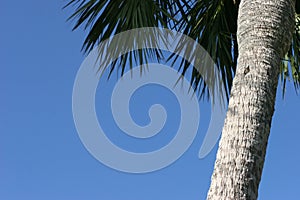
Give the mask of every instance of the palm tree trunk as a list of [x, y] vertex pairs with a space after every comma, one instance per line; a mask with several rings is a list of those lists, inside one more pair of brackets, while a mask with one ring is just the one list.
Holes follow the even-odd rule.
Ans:
[[238, 65], [231, 92], [231, 97], [229, 103], [228, 110], [220, 142], [207, 200], [253, 200], [257, 199], [258, 193], [258, 188], [262, 172], [270, 129], [274, 108], [281, 59], [287, 51], [290, 44], [292, 35], [294, 28], [294, 0], [242, 0], [239, 5], [238, 26], [237, 32], [239, 51]]

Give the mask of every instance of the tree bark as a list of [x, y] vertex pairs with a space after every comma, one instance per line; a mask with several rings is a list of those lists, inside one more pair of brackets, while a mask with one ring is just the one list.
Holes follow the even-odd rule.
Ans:
[[260, 182], [271, 124], [274, 108], [281, 59], [287, 51], [290, 44], [294, 27], [295, 0], [241, 0], [239, 7], [237, 36], [239, 52], [238, 65], [231, 92], [226, 119], [219, 144], [219, 147], [207, 199], [212, 200], [253, 200], [257, 199], [258, 193], [258, 187]]

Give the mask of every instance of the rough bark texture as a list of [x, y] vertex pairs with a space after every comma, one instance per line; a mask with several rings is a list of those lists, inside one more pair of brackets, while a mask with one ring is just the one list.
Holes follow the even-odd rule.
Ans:
[[258, 188], [261, 177], [265, 156], [267, 144], [274, 108], [279, 71], [280, 62], [290, 45], [292, 33], [294, 29], [294, 9], [295, 1], [291, 0], [242, 0], [239, 7], [238, 24], [238, 30], [237, 32], [239, 51], [238, 65], [236, 75], [234, 79], [226, 118], [220, 142], [207, 200], [253, 200], [257, 199], [258, 193]]

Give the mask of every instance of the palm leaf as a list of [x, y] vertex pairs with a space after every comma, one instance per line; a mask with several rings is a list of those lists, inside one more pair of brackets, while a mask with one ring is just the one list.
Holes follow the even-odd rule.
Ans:
[[[296, 13], [295, 18], [296, 26], [295, 24], [295, 29], [292, 41], [290, 48], [285, 57], [286, 58], [282, 60], [281, 67], [281, 76], [280, 76], [283, 87], [283, 98], [285, 94], [285, 92], [286, 82], [292, 80], [294, 84], [295, 90], [297, 92], [299, 91], [300, 87], [300, 35], [300, 14]], [[300, 11], [300, 4], [298, 4], [296, 4], [296, 12], [297, 10], [297, 5], [298, 5], [298, 11]]]
[[[187, 10], [187, 11], [177, 25], [180, 31], [192, 38], [203, 46], [211, 56], [217, 65], [218, 69], [220, 70], [226, 91], [227, 97], [231, 88], [233, 78], [237, 62], [237, 46], [236, 37], [237, 15], [238, 5], [233, 3], [233, 1], [211, 0], [204, 0], [202, 1], [195, 1], [191, 9]], [[206, 85], [202, 80], [202, 76], [198, 74], [197, 70], [193, 70], [191, 80], [194, 87], [199, 90], [201, 96], [210, 92], [206, 90]], [[184, 62], [183, 65], [183, 75], [190, 66], [190, 63]], [[174, 57], [175, 60], [180, 59], [177, 55], [173, 54], [170, 59]]]
[[[150, 0], [70, 0], [66, 7], [75, 6], [75, 10], [68, 20], [75, 20], [73, 31], [80, 27], [88, 29], [88, 33], [84, 41], [82, 49], [85, 53], [90, 52], [96, 45], [117, 34], [132, 29], [144, 27], [162, 27], [176, 30], [185, 34], [192, 38], [203, 46], [205, 50], [209, 53], [215, 62], [221, 74], [228, 99], [233, 79], [237, 65], [238, 52], [238, 48], [236, 36], [237, 26], [237, 16], [240, 0]], [[123, 54], [116, 60], [106, 62], [111, 63], [110, 68], [110, 74], [116, 69], [121, 71], [121, 75], [124, 73], [126, 66], [140, 65], [146, 63], [150, 60], [165, 61], [164, 53], [157, 49], [151, 49], [131, 50], [130, 47], [136, 43], [137, 38], [133, 38], [125, 42], [133, 44], [127, 44], [129, 53]], [[300, 76], [300, 57], [299, 53], [300, 39], [300, 17], [296, 14], [296, 28], [291, 47], [281, 65], [281, 78], [283, 85], [283, 90], [285, 89], [286, 81], [292, 79], [294, 83], [296, 90], [299, 90]], [[190, 78], [191, 84], [199, 93], [201, 98], [206, 94], [208, 98], [209, 92], [203, 79], [197, 70], [193, 68], [193, 71]], [[174, 53], [165, 60], [174, 63], [179, 60], [181, 64], [179, 69], [183, 75], [186, 75], [187, 70], [192, 65]], [[300, 3], [296, 0], [296, 12], [300, 13]], [[114, 53], [120, 52], [123, 45], [119, 44]], [[183, 49], [185, 44], [181, 44], [178, 49]], [[150, 40], [145, 40], [144, 43], [155, 42]], [[191, 52], [185, 52], [186, 57]]]

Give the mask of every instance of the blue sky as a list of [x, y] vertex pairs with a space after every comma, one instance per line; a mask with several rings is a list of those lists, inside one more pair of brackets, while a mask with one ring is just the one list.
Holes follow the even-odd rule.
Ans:
[[[124, 173], [108, 168], [92, 157], [84, 147], [79, 138], [72, 118], [72, 93], [73, 85], [77, 71], [84, 58], [80, 51], [85, 33], [81, 31], [71, 32], [72, 24], [66, 20], [72, 9], [61, 10], [66, 1], [47, 1], [29, 0], [27, 1], [0, 1], [0, 19], [2, 27], [0, 41], [1, 70], [0, 77], [0, 91], [2, 91], [0, 109], [0, 199], [11, 200], [23, 199], [30, 200], [48, 199], [65, 200], [92, 200], [96, 199], [119, 200], [139, 200], [166, 199], [179, 200], [186, 199], [193, 200], [205, 198], [210, 182], [216, 151], [216, 147], [208, 156], [201, 160], [197, 156], [209, 121], [210, 113], [209, 102], [200, 102], [201, 118], [199, 132], [191, 147], [180, 159], [170, 166], [159, 171], [146, 174], [132, 174]], [[299, 167], [300, 163], [299, 108], [300, 97], [295, 94], [293, 86], [290, 82], [287, 86], [286, 97], [283, 101], [279, 90], [263, 175], [259, 193], [259, 199], [296, 199], [299, 193], [300, 179]], [[160, 100], [167, 105], [168, 101], [167, 92], [159, 88], [154, 87], [150, 88], [145, 87], [132, 103], [142, 101], [147, 105]], [[114, 81], [101, 80], [97, 92], [97, 108], [103, 106], [102, 100]], [[120, 145], [131, 150], [134, 143], [113, 135], [110, 138]], [[132, 108], [133, 116], [138, 116], [140, 109], [148, 110], [138, 102], [136, 108]], [[171, 136], [166, 136], [160, 141], [153, 142], [153, 149], [164, 144]], [[176, 123], [176, 112], [170, 107], [172, 119], [170, 123]], [[138, 123], [147, 123], [147, 117], [136, 117]], [[166, 132], [172, 132], [174, 125], [166, 124]], [[149, 98], [146, 94], [156, 94], [160, 98]], [[105, 120], [109, 120], [111, 114], [105, 114]], [[107, 129], [116, 130], [105, 123]], [[142, 144], [140, 150], [144, 151]], [[162, 99], [166, 95], [167, 100]]]

